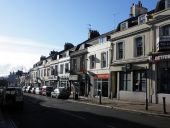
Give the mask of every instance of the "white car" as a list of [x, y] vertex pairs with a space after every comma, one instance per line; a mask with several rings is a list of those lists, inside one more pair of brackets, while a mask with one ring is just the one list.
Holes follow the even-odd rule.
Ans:
[[70, 93], [67, 89], [63, 87], [58, 87], [60, 88], [55, 88], [51, 93], [51, 97], [60, 98], [64, 99], [68, 99], [70, 95]]
[[35, 91], [36, 92], [34, 93], [39, 95], [41, 90], [40, 89], [39, 87], [36, 87]]
[[35, 87], [32, 87], [30, 91], [31, 93], [35, 93]]
[[27, 94], [31, 86], [27, 86], [26, 90]]

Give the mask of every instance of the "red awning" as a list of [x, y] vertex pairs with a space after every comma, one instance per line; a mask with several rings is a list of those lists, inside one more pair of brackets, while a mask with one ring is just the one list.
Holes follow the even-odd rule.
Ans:
[[96, 79], [108, 79], [109, 78], [109, 74], [95, 74], [97, 75], [93, 78]]

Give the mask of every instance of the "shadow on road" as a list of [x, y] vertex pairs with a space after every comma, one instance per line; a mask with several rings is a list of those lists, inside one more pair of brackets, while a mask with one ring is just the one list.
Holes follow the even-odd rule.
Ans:
[[[83, 107], [81, 111], [72, 111], [64, 109], [53, 108], [40, 105], [45, 101], [37, 99], [33, 97], [25, 96], [25, 100], [24, 109], [21, 111], [11, 106], [4, 109], [3, 113], [8, 115], [10, 117], [9, 118], [13, 119], [16, 124], [17, 128], [55, 128], [53, 127], [60, 128], [95, 128], [145, 128], [152, 128], [145, 125], [133, 122], [126, 120], [107, 116], [103, 116], [96, 114], [88, 112], [83, 111]], [[65, 104], [68, 105], [70, 104]]]

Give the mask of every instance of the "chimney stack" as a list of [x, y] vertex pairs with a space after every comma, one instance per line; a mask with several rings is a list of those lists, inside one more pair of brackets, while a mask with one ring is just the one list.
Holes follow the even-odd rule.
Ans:
[[133, 2], [131, 9], [130, 10], [130, 17], [135, 17], [141, 14], [147, 13], [148, 9], [147, 11], [147, 8], [143, 7], [142, 3], [140, 2], [142, 1], [138, 1], [138, 4], [134, 4]]

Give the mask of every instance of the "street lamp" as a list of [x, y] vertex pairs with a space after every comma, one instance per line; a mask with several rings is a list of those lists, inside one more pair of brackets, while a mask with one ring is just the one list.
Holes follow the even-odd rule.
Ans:
[[146, 66], [145, 71], [146, 69], [145, 73], [146, 83], [146, 96], [145, 103], [146, 101], [145, 106], [145, 110], [148, 110], [148, 92], [147, 79], [147, 72], [148, 70]]

